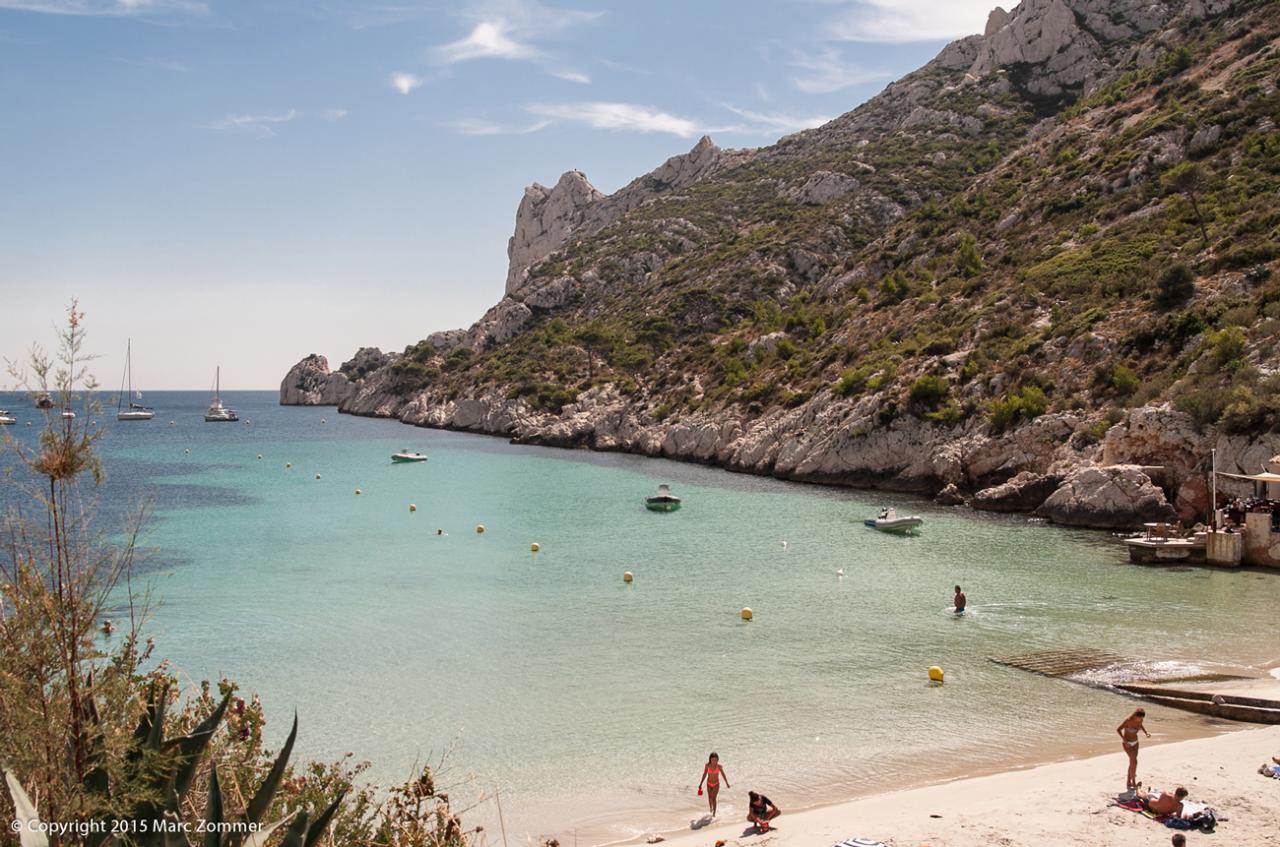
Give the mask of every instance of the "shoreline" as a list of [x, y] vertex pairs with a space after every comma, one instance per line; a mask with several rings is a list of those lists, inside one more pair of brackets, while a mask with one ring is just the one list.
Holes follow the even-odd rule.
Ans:
[[[773, 830], [764, 834], [751, 832], [743, 814], [724, 812], [710, 825], [660, 833], [669, 847], [701, 847], [720, 840], [730, 847], [824, 845], [859, 836], [901, 847], [927, 843], [933, 847], [1038, 847], [1055, 842], [1100, 847], [1167, 844], [1173, 831], [1138, 814], [1113, 806], [1112, 799], [1123, 790], [1124, 754], [1115, 752], [942, 780], [789, 811], [786, 802]], [[1210, 736], [1150, 744], [1139, 755], [1139, 779], [1147, 786], [1171, 787], [1184, 784], [1191, 790], [1190, 800], [1209, 805], [1226, 818], [1217, 831], [1236, 847], [1262, 847], [1273, 844], [1280, 827], [1280, 783], [1257, 774], [1258, 764], [1280, 754], [1280, 727], [1243, 726]], [[1202, 836], [1197, 832], [1187, 832], [1189, 842]], [[644, 837], [624, 843], [645, 843]]]

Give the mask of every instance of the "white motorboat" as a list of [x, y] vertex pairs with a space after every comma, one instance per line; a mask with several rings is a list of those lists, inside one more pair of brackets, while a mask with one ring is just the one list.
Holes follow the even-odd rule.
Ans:
[[0, 408], [0, 425], [14, 425], [18, 421], [6, 410]]
[[69, 409], [64, 409], [60, 414], [61, 418], [65, 420], [72, 420], [76, 418], [76, 413]]
[[429, 458], [426, 454], [410, 451], [406, 449], [392, 455], [392, 461], [398, 463], [406, 463], [425, 462]]
[[923, 524], [923, 520], [918, 516], [899, 516], [894, 508], [887, 508], [882, 510], [876, 518], [869, 518], [864, 520], [865, 525], [879, 531], [900, 534], [908, 534]]
[[[135, 391], [132, 384], [131, 363], [131, 338], [127, 344], [125, 375], [123, 379], [120, 394], [118, 398], [117, 417], [118, 421], [142, 421], [154, 419], [155, 411], [139, 403], [142, 398], [141, 391]], [[125, 403], [125, 397], [130, 398], [126, 408]]]
[[223, 404], [220, 397], [220, 366], [216, 369], [214, 393], [213, 397], [204, 417], [205, 422], [234, 422], [239, 420], [237, 412], [233, 409], [226, 408]]

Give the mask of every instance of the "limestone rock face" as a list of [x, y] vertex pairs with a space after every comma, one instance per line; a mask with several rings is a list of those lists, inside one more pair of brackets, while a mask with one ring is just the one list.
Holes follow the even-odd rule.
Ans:
[[567, 244], [571, 239], [593, 235], [631, 211], [660, 195], [688, 187], [719, 169], [741, 161], [750, 156], [748, 152], [724, 151], [705, 135], [688, 153], [672, 157], [650, 173], [633, 181], [608, 197], [595, 189], [581, 172], [569, 171], [550, 189], [535, 183], [527, 188], [517, 211], [515, 231], [508, 244], [509, 265], [505, 292], [510, 295], [522, 290], [528, 278], [530, 268]]
[[1002, 512], [1027, 512], [1034, 511], [1053, 493], [1057, 490], [1062, 480], [1061, 476], [1050, 474], [1040, 474], [1024, 470], [1005, 483], [978, 491], [971, 500], [972, 507], [979, 510]]
[[1082, 468], [1070, 474], [1062, 484], [1037, 510], [1038, 514], [1057, 524], [1104, 529], [1128, 529], [1144, 522], [1176, 520], [1177, 515], [1160, 488], [1136, 465]]
[[376, 347], [361, 347], [351, 359], [341, 365], [339, 371], [352, 381], [357, 381], [387, 364], [390, 360], [389, 356]]
[[515, 230], [508, 244], [509, 266], [505, 291], [509, 294], [520, 287], [530, 266], [561, 247], [568, 241], [570, 233], [581, 226], [586, 216], [587, 207], [605, 197], [578, 171], [569, 171], [562, 175], [554, 187], [549, 189], [535, 182], [526, 189], [517, 211]]
[[857, 190], [860, 184], [856, 179], [845, 174], [822, 170], [815, 172], [801, 183], [782, 192], [782, 197], [788, 201], [803, 205], [824, 205]]
[[311, 353], [291, 368], [281, 382], [279, 405], [338, 405], [350, 391], [351, 382], [343, 372], [330, 372], [326, 356]]
[[1147, 0], [1024, 0], [1009, 14], [992, 13], [969, 73], [976, 78], [986, 77], [1002, 68], [1014, 73], [1031, 94], [1048, 97], [1088, 88], [1109, 69], [1103, 45], [1151, 32], [1167, 23], [1175, 14], [1174, 4]]
[[508, 341], [524, 329], [533, 317], [533, 311], [523, 303], [510, 297], [506, 297], [496, 305], [488, 310], [466, 334], [468, 347], [479, 350]]

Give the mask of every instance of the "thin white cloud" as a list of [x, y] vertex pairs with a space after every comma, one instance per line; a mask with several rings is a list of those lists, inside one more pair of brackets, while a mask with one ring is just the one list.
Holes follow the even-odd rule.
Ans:
[[540, 120], [526, 125], [505, 125], [478, 118], [463, 118], [447, 122], [446, 126], [461, 134], [476, 136], [525, 135], [538, 132], [552, 124], [551, 120]]
[[331, 122], [341, 120], [348, 114], [348, 110], [343, 108], [331, 108], [323, 111], [320, 115], [322, 119]]
[[630, 131], [646, 133], [668, 133], [683, 137], [691, 137], [700, 133], [699, 125], [691, 120], [647, 107], [633, 104], [610, 102], [581, 102], [560, 104], [535, 104], [528, 107], [529, 113], [548, 119], [584, 124], [593, 128], [617, 131]]
[[740, 132], [748, 134], [787, 134], [820, 126], [831, 120], [830, 116], [800, 116], [774, 112], [764, 113], [737, 107], [727, 103], [721, 105], [727, 110], [747, 120], [748, 124], [721, 128], [716, 131], [723, 132]]
[[476, 25], [469, 35], [455, 42], [436, 48], [433, 52], [437, 61], [443, 64], [452, 64], [465, 61], [488, 58], [495, 59], [528, 59], [539, 55], [538, 51], [531, 46], [517, 41], [510, 35], [510, 26], [505, 20], [483, 21]]
[[[835, 40], [863, 42], [903, 43], [952, 39], [982, 32], [988, 15], [996, 4], [989, 0], [855, 0], [845, 12], [831, 23], [828, 34]], [[1003, 4], [1008, 10], [1018, 4], [1013, 0]]]
[[565, 69], [559, 70], [551, 70], [547, 72], [552, 76], [567, 81], [582, 84], [591, 84], [591, 77], [584, 73], [577, 71]]
[[413, 74], [405, 72], [392, 72], [389, 77], [389, 83], [393, 89], [404, 95], [408, 95], [415, 89], [425, 84], [423, 79]]
[[795, 53], [790, 64], [802, 72], [791, 79], [796, 88], [805, 93], [814, 94], [834, 93], [855, 85], [893, 78], [893, 74], [887, 71], [867, 68], [846, 60], [839, 51], [825, 46], [812, 51]]
[[548, 58], [544, 51], [533, 43], [539, 39], [600, 17], [601, 13], [549, 7], [535, 0], [489, 0], [489, 2], [473, 3], [462, 16], [473, 22], [470, 32], [461, 39], [435, 47], [429, 53], [430, 59], [437, 64], [448, 65], [480, 59], [515, 60], [539, 60]]
[[10, 10], [57, 15], [74, 16], [140, 17], [174, 15], [206, 15], [209, 11], [207, 4], [198, 0], [0, 0], [0, 10]]
[[263, 137], [268, 137], [276, 134], [272, 126], [289, 122], [299, 117], [299, 112], [295, 109], [291, 109], [286, 112], [271, 114], [233, 114], [202, 126], [207, 129], [227, 131], [244, 131]]

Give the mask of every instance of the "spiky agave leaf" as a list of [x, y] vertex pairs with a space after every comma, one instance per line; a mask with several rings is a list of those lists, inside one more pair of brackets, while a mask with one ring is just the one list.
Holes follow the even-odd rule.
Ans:
[[203, 841], [204, 847], [220, 847], [221, 838], [220, 833], [224, 813], [222, 797], [218, 780], [216, 762], [211, 764], [209, 788], [205, 817], [205, 822], [207, 826]]
[[175, 810], [188, 791], [197, 771], [200, 759], [222, 719], [230, 701], [232, 695], [228, 692], [215, 710], [188, 735], [165, 742], [165, 749], [177, 748], [177, 767], [169, 784], [170, 791], [166, 794], [170, 798], [171, 810]]
[[245, 818], [248, 822], [255, 823], [261, 820], [272, 800], [286, 769], [296, 737], [298, 724], [296, 711], [290, 733], [272, 767], [247, 807], [245, 813]]
[[305, 811], [299, 813], [290, 825], [280, 846], [281, 847], [304, 847], [306, 834], [308, 827], [308, 816]]
[[316, 819], [307, 829], [304, 841], [303, 847], [313, 847], [319, 840], [346, 794], [344, 793], [338, 796]]
[[48, 837], [41, 831], [31, 831], [30, 827], [25, 825], [28, 821], [39, 820], [38, 811], [19, 782], [9, 771], [5, 769], [4, 774], [15, 810], [15, 821], [20, 821], [24, 823], [19, 834], [19, 840], [21, 847], [48, 847]]
[[293, 815], [290, 815], [249, 835], [243, 842], [243, 847], [266, 847], [269, 839], [279, 828], [289, 822]]

